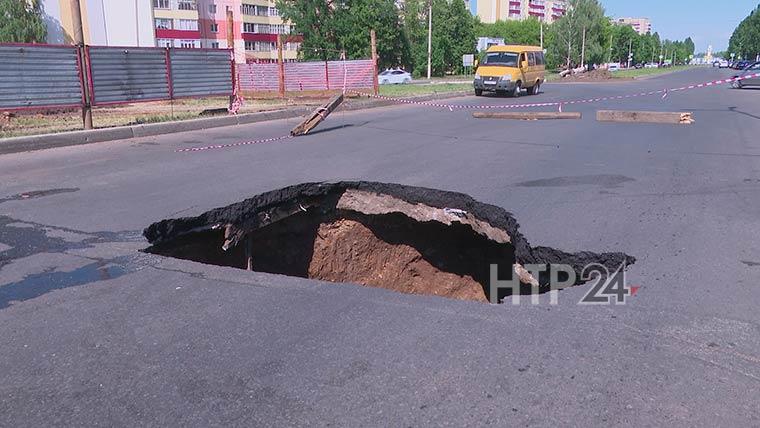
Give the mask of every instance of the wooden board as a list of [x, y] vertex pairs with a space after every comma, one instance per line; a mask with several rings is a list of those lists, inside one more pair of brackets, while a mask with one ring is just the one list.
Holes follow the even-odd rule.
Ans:
[[690, 124], [694, 122], [691, 112], [667, 112], [645, 111], [625, 111], [601, 110], [597, 112], [597, 121], [608, 122], [641, 123], [685, 124]]
[[526, 120], [540, 120], [563, 119], [581, 119], [582, 115], [581, 112], [490, 112], [473, 112], [473, 118], [509, 119]]
[[333, 97], [324, 105], [318, 108], [308, 116], [297, 126], [291, 130], [291, 136], [297, 136], [304, 135], [308, 133], [320, 123], [343, 102], [344, 98], [342, 93]]

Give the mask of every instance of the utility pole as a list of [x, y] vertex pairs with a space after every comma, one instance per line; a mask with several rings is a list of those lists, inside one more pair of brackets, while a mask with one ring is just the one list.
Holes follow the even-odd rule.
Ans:
[[428, 23], [428, 47], [427, 70], [427, 80], [431, 79], [431, 69], [432, 47], [432, 1], [434, 0], [429, 0]]
[[585, 68], [585, 53], [586, 33], [586, 28], [585, 26], [583, 27], [582, 40], [581, 63], [581, 68]]
[[277, 60], [279, 72], [278, 73], [278, 93], [281, 98], [285, 98], [286, 91], [285, 82], [285, 73], [283, 57], [283, 47], [282, 34], [277, 34], [276, 44], [277, 48]]
[[235, 56], [234, 41], [234, 19], [233, 12], [230, 6], [226, 6], [226, 31], [227, 47], [233, 51], [233, 57]]
[[378, 95], [379, 91], [378, 72], [378, 60], [376, 40], [376, 33], [374, 29], [370, 30], [371, 54], [373, 66], [373, 91], [374, 95]]
[[629, 50], [628, 55], [627, 68], [630, 68], [631, 64], [632, 56], [632, 39], [630, 39], [629, 42]]
[[543, 21], [541, 21], [540, 24], [540, 46], [543, 52], [544, 42], [544, 38], [543, 25]]
[[[70, 6], [74, 28], [74, 42], [79, 48], [80, 63], [84, 65], [86, 60], [84, 35], [80, 4], [79, 0], [70, 0]], [[83, 125], [84, 129], [92, 129], [93, 127], [92, 112], [88, 82], [83, 82], [85, 99], [82, 110]], [[84, 77], [87, 73], [83, 73]]]
[[612, 42], [613, 44], [613, 34], [611, 34], [610, 37], [609, 51], [608, 58], [608, 63], [611, 63], [612, 61], [612, 57], [613, 47]]

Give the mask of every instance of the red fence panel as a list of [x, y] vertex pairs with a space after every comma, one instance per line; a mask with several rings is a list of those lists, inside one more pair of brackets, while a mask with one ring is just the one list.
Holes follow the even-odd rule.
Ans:
[[[351, 61], [331, 61], [289, 62], [284, 64], [285, 74], [285, 91], [292, 91], [351, 89], [361, 89], [372, 88], [374, 71], [371, 60], [353, 60]], [[277, 63], [251, 63], [238, 65], [239, 79], [242, 91], [278, 91], [279, 69]]]

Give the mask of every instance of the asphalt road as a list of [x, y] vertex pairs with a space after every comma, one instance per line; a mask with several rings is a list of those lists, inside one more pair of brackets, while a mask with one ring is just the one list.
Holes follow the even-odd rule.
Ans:
[[[296, 124], [294, 120], [0, 156], [0, 425], [263, 426], [592, 425], [760, 426], [760, 91], [728, 89], [725, 85], [675, 94], [567, 107], [585, 114], [581, 121], [508, 121], [473, 119], [470, 112], [406, 106], [333, 114], [314, 135], [285, 141], [190, 153], [175, 153], [177, 149], [281, 136]], [[485, 305], [222, 268], [139, 253], [146, 245], [140, 231], [152, 222], [169, 217], [194, 215], [268, 190], [300, 182], [344, 179], [384, 181], [459, 191], [513, 211], [530, 243], [570, 250], [623, 251], [639, 258], [626, 279], [642, 288], [625, 306], [578, 306], [589, 285], [561, 291], [558, 305]], [[561, 100], [630, 93], [720, 78], [731, 71], [711, 69], [690, 70], [649, 80], [603, 84], [547, 84], [543, 94], [518, 101]], [[696, 123], [690, 126], [596, 123], [595, 109], [693, 110]], [[474, 96], [451, 100], [457, 103], [509, 104], [516, 100]]]

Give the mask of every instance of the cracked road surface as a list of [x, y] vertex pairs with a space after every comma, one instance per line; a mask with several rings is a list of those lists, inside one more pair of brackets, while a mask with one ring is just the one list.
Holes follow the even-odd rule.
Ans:
[[[751, 426], [760, 424], [760, 179], [760, 92], [714, 87], [667, 96], [576, 106], [585, 115], [581, 121], [479, 121], [466, 112], [404, 106], [330, 115], [330, 131], [275, 143], [193, 153], [175, 153], [176, 149], [281, 136], [296, 124], [294, 120], [0, 156], [0, 426], [69, 425], [266, 425], [408, 426], [431, 425], [626, 425]], [[162, 218], [195, 215], [276, 188], [307, 181], [356, 179], [391, 182], [458, 191], [513, 212], [529, 241], [566, 250], [625, 251], [639, 260], [628, 272], [628, 283], [642, 287], [626, 306], [577, 306], [589, 285], [562, 290], [558, 305], [493, 305], [403, 294], [346, 284], [334, 284], [205, 265], [142, 253], [142, 228]], [[548, 85], [536, 101], [615, 95], [715, 79], [730, 72], [712, 69], [697, 69], [638, 82]], [[692, 111], [697, 123], [688, 126], [595, 123], [596, 109]], [[516, 101], [508, 99], [464, 97], [451, 102], [495, 104]]]

